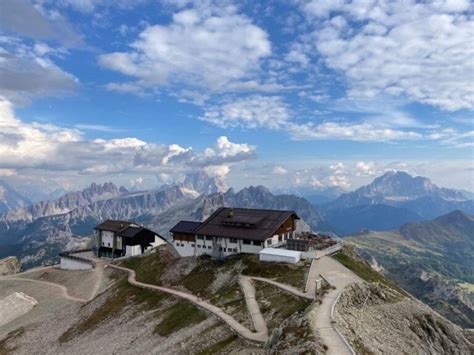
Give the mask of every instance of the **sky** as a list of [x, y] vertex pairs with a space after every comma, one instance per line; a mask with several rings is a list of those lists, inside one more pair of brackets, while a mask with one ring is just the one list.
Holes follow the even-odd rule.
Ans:
[[96, 182], [112, 181], [138, 190], [176, 181], [188, 173], [201, 170], [224, 179], [229, 186], [239, 187], [262, 184], [274, 189], [320, 188], [333, 187], [351, 190], [391, 169], [429, 177], [442, 186], [474, 190], [474, 35], [473, 6], [468, 0], [425, 1], [395, 0], [297, 0], [249, 1], [55, 0], [0, 0], [0, 178], [12, 183], [75, 189]]

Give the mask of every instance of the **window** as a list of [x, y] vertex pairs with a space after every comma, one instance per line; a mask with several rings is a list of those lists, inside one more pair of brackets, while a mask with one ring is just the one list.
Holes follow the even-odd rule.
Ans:
[[202, 236], [198, 235], [197, 238], [197, 239], [202, 240], [204, 239], [204, 236]]
[[281, 242], [282, 242], [283, 238], [282, 240], [282, 235], [278, 235], [278, 241]]
[[110, 247], [110, 243], [106, 243], [108, 244], [108, 247]]
[[266, 243], [267, 241], [267, 245], [272, 245], [272, 239], [267, 239]]
[[195, 244], [193, 243], [190, 245], [193, 247], [195, 247]]
[[234, 253], [237, 253], [238, 251], [237, 247], [236, 249], [235, 247], [233, 250]]
[[230, 238], [230, 243], [237, 243], [237, 239], [235, 238]]
[[227, 251], [226, 248], [223, 248], [223, 251], [226, 252]]
[[256, 246], [261, 246], [261, 242], [254, 241], [253, 244]]
[[209, 246], [208, 245], [208, 249], [211, 249], [213, 247]]
[[251, 243], [251, 241], [249, 240], [243, 240], [243, 244], [248, 245], [252, 244]]
[[197, 248], [201, 248], [201, 244], [200, 246], [198, 243]]

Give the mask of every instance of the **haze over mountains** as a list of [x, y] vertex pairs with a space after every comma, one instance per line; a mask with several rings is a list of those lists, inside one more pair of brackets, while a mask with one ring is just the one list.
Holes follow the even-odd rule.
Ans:
[[407, 222], [431, 219], [458, 209], [470, 214], [474, 213], [474, 203], [470, 198], [470, 194], [463, 191], [438, 187], [427, 178], [418, 176], [414, 177], [404, 172], [390, 171], [375, 179], [371, 184], [363, 186], [352, 192], [342, 194], [338, 198], [322, 207], [323, 215], [329, 224], [340, 234], [348, 234], [356, 232], [362, 229], [379, 230], [388, 230], [397, 228]]
[[[227, 190], [222, 180], [209, 176], [203, 172], [187, 175], [183, 182], [172, 185], [165, 185], [155, 190], [129, 191], [123, 187], [117, 187], [113, 183], [93, 184], [82, 191], [69, 192], [57, 199], [30, 204], [10, 187], [4, 195], [3, 206], [8, 206], [8, 210], [0, 215], [0, 257], [12, 254], [22, 257], [26, 267], [37, 265], [54, 258], [59, 250], [66, 248], [82, 247], [89, 243], [93, 228], [100, 221], [107, 218], [133, 220], [150, 227], [167, 237], [170, 228], [180, 219], [203, 220], [218, 207], [229, 206], [255, 208], [290, 209], [296, 211], [303, 219], [301, 226], [308, 226], [314, 230], [325, 231], [334, 231], [342, 235], [356, 232], [363, 229], [388, 230], [397, 228], [405, 223], [431, 218], [458, 209], [471, 214], [474, 210], [472, 200], [468, 200], [465, 192], [437, 187], [427, 178], [411, 176], [402, 172], [389, 172], [353, 192], [342, 194], [333, 201], [321, 206], [312, 204], [305, 198], [289, 194], [275, 195], [263, 186], [249, 187], [236, 192], [232, 188]], [[317, 189], [305, 191], [310, 198], [323, 190]], [[331, 189], [329, 193], [338, 194], [339, 190]]]
[[18, 208], [29, 205], [31, 202], [27, 198], [23, 196], [11, 187], [6, 183], [0, 180], [0, 213], [3, 213], [9, 210]]
[[37, 203], [20, 209], [12, 210], [0, 215], [0, 244], [2, 248], [0, 257], [11, 255], [19, 256], [26, 267], [32, 267], [57, 257], [57, 253], [62, 249], [82, 247], [88, 244], [95, 225], [107, 218], [115, 219], [134, 220], [152, 228], [164, 236], [168, 235], [169, 229], [182, 218], [197, 220], [201, 220], [209, 216], [216, 208], [224, 206], [253, 207], [296, 210], [312, 229], [328, 229], [322, 218], [312, 205], [302, 198], [290, 195], [282, 195], [276, 196], [263, 186], [246, 188], [238, 192], [231, 189], [224, 193], [222, 182], [217, 179], [201, 174], [186, 177], [183, 183], [162, 187], [156, 190], [129, 192], [124, 187], [118, 188], [112, 182], [101, 185], [94, 184], [82, 191], [68, 193], [56, 200]]

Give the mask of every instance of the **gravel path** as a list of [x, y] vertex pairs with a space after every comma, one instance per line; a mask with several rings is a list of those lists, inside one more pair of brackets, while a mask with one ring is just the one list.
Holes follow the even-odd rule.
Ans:
[[[128, 281], [130, 284], [141, 288], [160, 291], [185, 299], [206, 310], [212, 313], [223, 320], [227, 324], [235, 331], [243, 337], [249, 340], [260, 342], [266, 342], [268, 339], [268, 333], [263, 331], [257, 332], [252, 331], [242, 325], [231, 316], [225, 313], [222, 309], [202, 300], [196, 296], [188, 293], [165, 287], [142, 283], [136, 280], [136, 274], [134, 270], [110, 264], [110, 267], [120, 270], [128, 272]], [[259, 329], [260, 324], [255, 324], [255, 329]]]
[[315, 308], [311, 311], [310, 318], [313, 329], [317, 332], [324, 342], [328, 347], [327, 355], [348, 355], [352, 354], [352, 350], [344, 338], [335, 327], [332, 321], [332, 312], [339, 295], [344, 289], [348, 285], [355, 282], [363, 282], [360, 278], [351, 271], [335, 260], [329, 257], [324, 257], [314, 262], [314, 267], [330, 284], [336, 288], [325, 295], [321, 305]]
[[256, 299], [256, 291], [254, 286], [252, 282], [252, 278], [247, 276], [243, 276], [241, 275], [239, 279], [240, 284], [245, 297], [246, 303], [253, 322], [255, 328], [257, 332], [263, 334], [268, 340], [268, 329], [266, 323], [262, 314], [258, 303]]

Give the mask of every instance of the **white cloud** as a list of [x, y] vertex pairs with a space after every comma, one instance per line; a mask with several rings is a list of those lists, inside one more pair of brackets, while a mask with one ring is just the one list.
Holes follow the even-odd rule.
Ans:
[[349, 180], [346, 176], [337, 175], [333, 175], [329, 177], [330, 186], [334, 187], [338, 187], [342, 189], [349, 189], [351, 185], [350, 181]]
[[201, 8], [183, 10], [174, 14], [172, 21], [169, 25], [156, 25], [147, 27], [132, 44], [130, 52], [118, 52], [101, 55], [99, 59], [101, 64], [106, 67], [137, 79], [136, 85], [144, 87], [160, 87], [164, 85], [176, 83], [185, 83], [201, 87], [204, 86], [214, 90], [224, 90], [229, 85], [252, 77], [258, 71], [260, 59], [271, 55], [271, 45], [265, 31], [253, 24], [249, 18], [236, 12], [235, 8], [230, 6], [222, 8], [206, 8], [204, 12]]
[[272, 171], [274, 173], [272, 174], [279, 175], [286, 175], [288, 172], [288, 170], [282, 166], [275, 166]]
[[298, 140], [347, 140], [365, 142], [380, 142], [404, 140], [422, 139], [423, 135], [414, 131], [386, 128], [366, 122], [357, 123], [343, 122], [327, 122], [316, 124], [310, 122], [302, 124], [293, 124], [289, 126], [289, 130], [293, 139]]
[[54, 0], [56, 5], [65, 7], [69, 7], [76, 11], [87, 14], [91, 14], [98, 10], [99, 8], [104, 7], [116, 7], [120, 9], [128, 9], [141, 4], [149, 0]]
[[213, 165], [217, 165], [223, 163], [227, 161], [239, 160], [243, 157], [248, 157], [253, 155], [255, 151], [255, 147], [245, 143], [240, 144], [231, 142], [226, 136], [222, 136], [217, 139], [217, 143], [214, 147], [206, 149], [202, 157], [208, 164]]
[[75, 128], [79, 130], [91, 131], [106, 132], [112, 133], [113, 132], [120, 132], [121, 130], [114, 127], [104, 125], [96, 124], [82, 124], [78, 123], [80, 124], [75, 124], [74, 127]]
[[302, 7], [310, 17], [315, 17], [319, 28], [315, 32], [316, 48], [324, 58], [327, 66], [343, 73], [349, 82], [349, 96], [354, 97], [372, 97], [382, 94], [405, 96], [411, 100], [439, 107], [449, 111], [474, 108], [474, 88], [472, 82], [474, 47], [474, 24], [469, 11], [473, 8], [468, 1], [435, 1], [421, 2], [398, 0], [372, 1], [311, 1]]
[[218, 106], [208, 108], [205, 113], [200, 119], [220, 127], [226, 128], [230, 127], [253, 128], [257, 128], [280, 129], [288, 124], [290, 116], [287, 107], [280, 97], [270, 96], [255, 95], [248, 97], [241, 98], [234, 100], [229, 100]]
[[[451, 142], [467, 139], [466, 133], [450, 128], [441, 128], [436, 124], [427, 124], [419, 121], [401, 111], [392, 103], [387, 103], [386, 108], [381, 108], [379, 103], [375, 104], [368, 102], [364, 109], [359, 106], [368, 100], [355, 101], [351, 100], [343, 100], [343, 106], [352, 103], [349, 112], [362, 113], [366, 114], [364, 120], [356, 120], [352, 121], [344, 120], [324, 121], [320, 123], [314, 122], [308, 119], [304, 122], [301, 118], [297, 121], [290, 109], [281, 96], [252, 95], [243, 97], [223, 99], [219, 104], [206, 107], [203, 115], [198, 118], [221, 128], [266, 129], [287, 132], [293, 140], [343, 140], [361, 142], [429, 141], [438, 141], [447, 146]], [[460, 144], [452, 146], [462, 147]]]
[[54, 63], [48, 54], [59, 52], [39, 43], [32, 48], [16, 39], [3, 37], [0, 41], [0, 95], [18, 102], [23, 102], [34, 96], [42, 96], [61, 95], [70, 93], [78, 86], [79, 80], [71, 74], [64, 71]]
[[372, 162], [367, 162], [359, 161], [361, 162], [357, 162], [355, 166], [356, 170], [356, 176], [373, 176], [377, 174], [378, 172], [375, 168], [375, 164]]
[[26, 123], [15, 117], [11, 103], [7, 100], [0, 97], [0, 170], [5, 171], [14, 170], [43, 171], [90, 175], [143, 173], [158, 174], [175, 174], [191, 169], [220, 168], [221, 173], [224, 165], [228, 170], [230, 165], [253, 158], [255, 154], [255, 148], [245, 143], [233, 143], [226, 137], [219, 137], [214, 146], [206, 149], [202, 152], [196, 152], [190, 147], [182, 147], [177, 144], [165, 145], [151, 143], [132, 137], [109, 139], [98, 139], [90, 140], [86, 138], [83, 132], [76, 128], [70, 129], [42, 123]]

